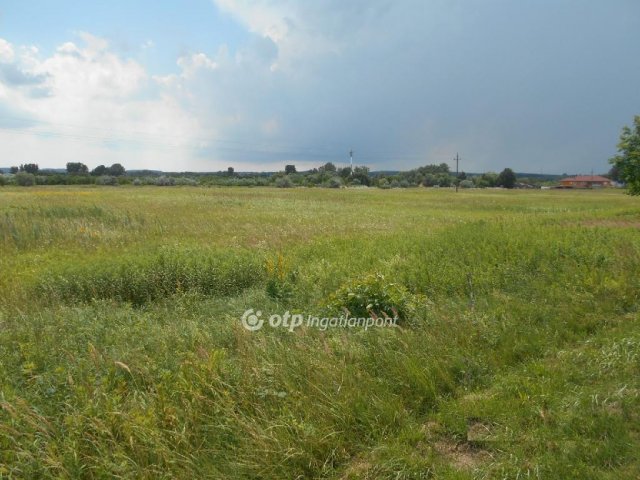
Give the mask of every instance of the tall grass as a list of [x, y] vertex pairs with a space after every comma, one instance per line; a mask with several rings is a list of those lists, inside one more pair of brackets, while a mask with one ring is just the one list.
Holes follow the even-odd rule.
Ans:
[[44, 299], [51, 303], [59, 303], [90, 302], [95, 300], [106, 299], [140, 305], [162, 298], [185, 292], [194, 294], [223, 296], [238, 295], [243, 290], [261, 282], [264, 276], [263, 262], [260, 257], [253, 256], [246, 252], [208, 252], [201, 250], [183, 250], [172, 248], [167, 248], [154, 255], [134, 256], [129, 255], [82, 266], [70, 266], [61, 271], [48, 271], [33, 287], [34, 298]]
[[[637, 478], [640, 467], [638, 328], [640, 241], [633, 224], [640, 216], [635, 200], [606, 192], [475, 192], [389, 191], [159, 190], [150, 188], [126, 198], [107, 190], [87, 199], [66, 194], [76, 190], [33, 190], [44, 197], [7, 197], [0, 210], [23, 208], [31, 215], [47, 201], [56, 205], [49, 218], [37, 213], [46, 226], [63, 217], [77, 223], [101, 216], [89, 203], [106, 212], [128, 211], [142, 219], [134, 232], [112, 223], [120, 241], [85, 248], [63, 231], [46, 249], [42, 243], [3, 244], [0, 264], [13, 280], [0, 283], [3, 303], [0, 307], [0, 478], [315, 478], [338, 479], [385, 478]], [[239, 319], [248, 307], [268, 314], [289, 311], [319, 316], [393, 309], [401, 311], [404, 321], [396, 328], [320, 330], [316, 328], [244, 330]]]
[[38, 206], [34, 208], [8, 208], [0, 217], [0, 244], [7, 250], [14, 250], [23, 251], [39, 247], [48, 247], [62, 242], [69, 241], [81, 246], [92, 246], [101, 241], [114, 239], [114, 231], [119, 229], [127, 231], [129, 235], [139, 232], [144, 225], [145, 219], [141, 214], [132, 214], [128, 212], [114, 212], [96, 205], [86, 207], [64, 206]]

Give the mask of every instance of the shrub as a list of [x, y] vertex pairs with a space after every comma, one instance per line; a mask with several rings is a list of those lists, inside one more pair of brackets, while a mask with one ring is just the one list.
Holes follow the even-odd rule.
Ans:
[[179, 177], [175, 179], [175, 183], [176, 185], [189, 186], [196, 186], [199, 184], [198, 183], [195, 179], [187, 177]]
[[155, 181], [155, 185], [160, 186], [171, 186], [175, 185], [175, 180], [173, 177], [161, 176], [162, 177], [158, 177]]
[[109, 185], [113, 186], [118, 185], [118, 181], [116, 177], [108, 175], [104, 175], [99, 177], [96, 179], [96, 184], [99, 185]]
[[330, 188], [340, 188], [343, 184], [343, 182], [341, 178], [339, 177], [334, 177], [330, 179], [327, 185]]
[[19, 172], [21, 173], [16, 174], [15, 177], [16, 184], [22, 186], [33, 186], [36, 182], [35, 175], [31, 173]]
[[279, 188], [289, 188], [293, 187], [293, 183], [289, 177], [279, 177], [275, 182], [275, 186]]
[[7, 184], [7, 180], [5, 176], [2, 174], [0, 174], [0, 186], [3, 186]]
[[367, 317], [372, 316], [397, 318], [407, 320], [413, 310], [413, 298], [409, 291], [402, 285], [388, 281], [385, 276], [379, 273], [375, 273], [367, 276], [361, 280], [360, 279], [346, 283], [330, 296], [329, 307], [339, 310], [347, 309], [350, 315], [357, 317]]

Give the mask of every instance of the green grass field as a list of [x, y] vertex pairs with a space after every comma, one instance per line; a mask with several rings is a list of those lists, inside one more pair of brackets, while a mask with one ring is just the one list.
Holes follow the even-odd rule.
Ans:
[[[0, 199], [0, 478], [425, 479], [638, 479], [640, 475], [640, 202], [617, 191], [561, 191], [433, 190], [108, 187], [2, 187]], [[398, 314], [398, 327], [273, 328], [267, 324], [259, 331], [246, 330], [239, 319], [247, 309], [261, 310], [264, 319], [277, 312], [335, 318], [346, 309], [353, 314]]]

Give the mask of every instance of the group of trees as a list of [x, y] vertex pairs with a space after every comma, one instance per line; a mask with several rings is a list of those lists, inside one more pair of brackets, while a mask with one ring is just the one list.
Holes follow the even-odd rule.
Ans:
[[[116, 163], [107, 168], [105, 165], [100, 165], [93, 169], [90, 173], [93, 176], [112, 176], [116, 177], [123, 176], [126, 172], [125, 168], [120, 163]], [[78, 162], [69, 162], [66, 166], [67, 173], [71, 175], [85, 175], [90, 174], [88, 168], [85, 164]]]
[[[36, 171], [37, 165], [18, 168], [14, 178], [0, 178], [0, 184], [13, 183], [21, 185], [54, 185], [89, 184], [112, 185], [122, 184], [171, 186], [176, 185], [262, 186], [293, 187], [299, 186], [312, 187], [338, 188], [344, 186], [364, 186], [384, 188], [431, 187], [451, 187], [457, 184], [462, 188], [489, 188], [493, 187], [514, 188], [517, 180], [513, 171], [508, 168], [499, 173], [488, 172], [480, 174], [452, 173], [447, 164], [428, 165], [404, 172], [371, 172], [367, 166], [338, 167], [330, 161], [318, 167], [305, 171], [299, 171], [293, 164], [279, 173], [236, 173], [232, 167], [215, 174], [184, 173], [178, 174], [165, 174], [155, 171], [139, 171], [125, 175], [124, 167], [118, 164], [109, 167], [99, 166], [91, 171], [82, 163], [67, 163], [67, 172], [63, 173], [47, 170], [39, 170], [37, 176], [27, 171]], [[520, 179], [525, 183], [540, 182], [540, 179]]]
[[489, 172], [481, 174], [471, 175], [461, 172], [457, 177], [446, 163], [427, 165], [412, 170], [401, 172], [371, 172], [368, 166], [338, 167], [330, 161], [308, 171], [299, 171], [294, 164], [287, 164], [282, 172], [274, 173], [237, 173], [232, 166], [215, 174], [183, 173], [179, 174], [165, 174], [154, 171], [139, 171], [125, 175], [126, 171], [122, 165], [117, 163], [108, 167], [100, 165], [91, 170], [82, 162], [69, 162], [66, 166], [66, 173], [50, 170], [40, 170], [37, 164], [27, 164], [11, 168], [15, 178], [0, 178], [0, 185], [10, 183], [21, 185], [54, 185], [87, 184], [113, 185], [122, 184], [147, 185], [209, 185], [294, 187], [298, 186], [336, 188], [344, 186], [366, 186], [384, 188], [401, 188], [422, 186], [429, 187], [451, 187], [457, 184], [463, 188], [479, 188], [496, 187], [513, 188], [516, 184], [516, 177], [512, 169], [506, 168], [500, 174]]
[[10, 169], [10, 173], [15, 174], [21, 173], [34, 174], [34, 175], [38, 173], [39, 169], [39, 168], [38, 164], [34, 164], [32, 163], [30, 164], [22, 164], [19, 166], [12, 166]]
[[91, 175], [95, 176], [108, 175], [118, 177], [125, 175], [126, 171], [124, 167], [120, 163], [116, 163], [108, 167], [103, 166], [105, 165], [100, 165], [93, 170], [92, 169]]
[[10, 172], [14, 178], [6, 179], [0, 173], [0, 185], [10, 183], [14, 183], [21, 186], [42, 185], [96, 184], [114, 185], [123, 182], [118, 178], [122, 178], [126, 172], [125, 168], [121, 164], [116, 163], [108, 167], [101, 165], [90, 172], [87, 166], [80, 162], [69, 162], [66, 166], [66, 174], [53, 170], [41, 170], [38, 164], [33, 163], [10, 167]]
[[[80, 162], [68, 162], [66, 165], [66, 172], [70, 175], [86, 175], [90, 173], [93, 176], [101, 176], [105, 175], [116, 176], [116, 177], [124, 175], [126, 172], [125, 168], [120, 163], [115, 163], [109, 167], [102, 165], [98, 166], [90, 172], [89, 171], [88, 166]], [[30, 164], [22, 164], [19, 166], [13, 166], [9, 169], [11, 174], [26, 173], [35, 175], [41, 172], [38, 164], [32, 163]]]
[[295, 165], [286, 165], [283, 171], [273, 174], [257, 174], [235, 173], [233, 168], [229, 167], [226, 172], [221, 172], [200, 177], [200, 183], [207, 185], [257, 186], [275, 186], [283, 188], [296, 186], [337, 188], [343, 186], [367, 186], [385, 188], [398, 188], [422, 186], [431, 187], [451, 187], [457, 184], [464, 188], [478, 188], [495, 187], [514, 188], [516, 184], [516, 177], [512, 170], [507, 168], [500, 173], [487, 173], [480, 175], [468, 175], [462, 172], [457, 176], [451, 172], [449, 166], [445, 163], [423, 166], [406, 172], [371, 172], [368, 166], [355, 166], [352, 170], [349, 166], [337, 167], [333, 162], [328, 162], [318, 167], [307, 171], [298, 171]]

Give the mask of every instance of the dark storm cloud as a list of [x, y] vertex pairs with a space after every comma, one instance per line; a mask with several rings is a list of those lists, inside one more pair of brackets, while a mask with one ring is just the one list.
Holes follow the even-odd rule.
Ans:
[[[462, 154], [468, 171], [495, 170], [510, 166], [518, 171], [573, 172], [607, 169], [607, 158], [613, 153], [620, 127], [640, 111], [640, 62], [635, 60], [640, 42], [640, 3], [633, 1], [538, 1], [534, 2], [490, 1], [457, 1], [353, 2], [305, 3], [282, 1], [259, 2], [247, 9], [218, 1], [258, 35], [273, 35], [278, 47], [279, 76], [256, 75], [257, 86], [244, 80], [224, 93], [260, 118], [272, 113], [280, 119], [280, 139], [317, 149], [327, 143], [360, 151], [360, 159], [376, 168], [406, 168], [420, 164], [450, 160], [457, 150]], [[245, 103], [243, 92], [257, 89], [265, 95]], [[245, 134], [246, 124], [229, 126], [228, 135]]]

